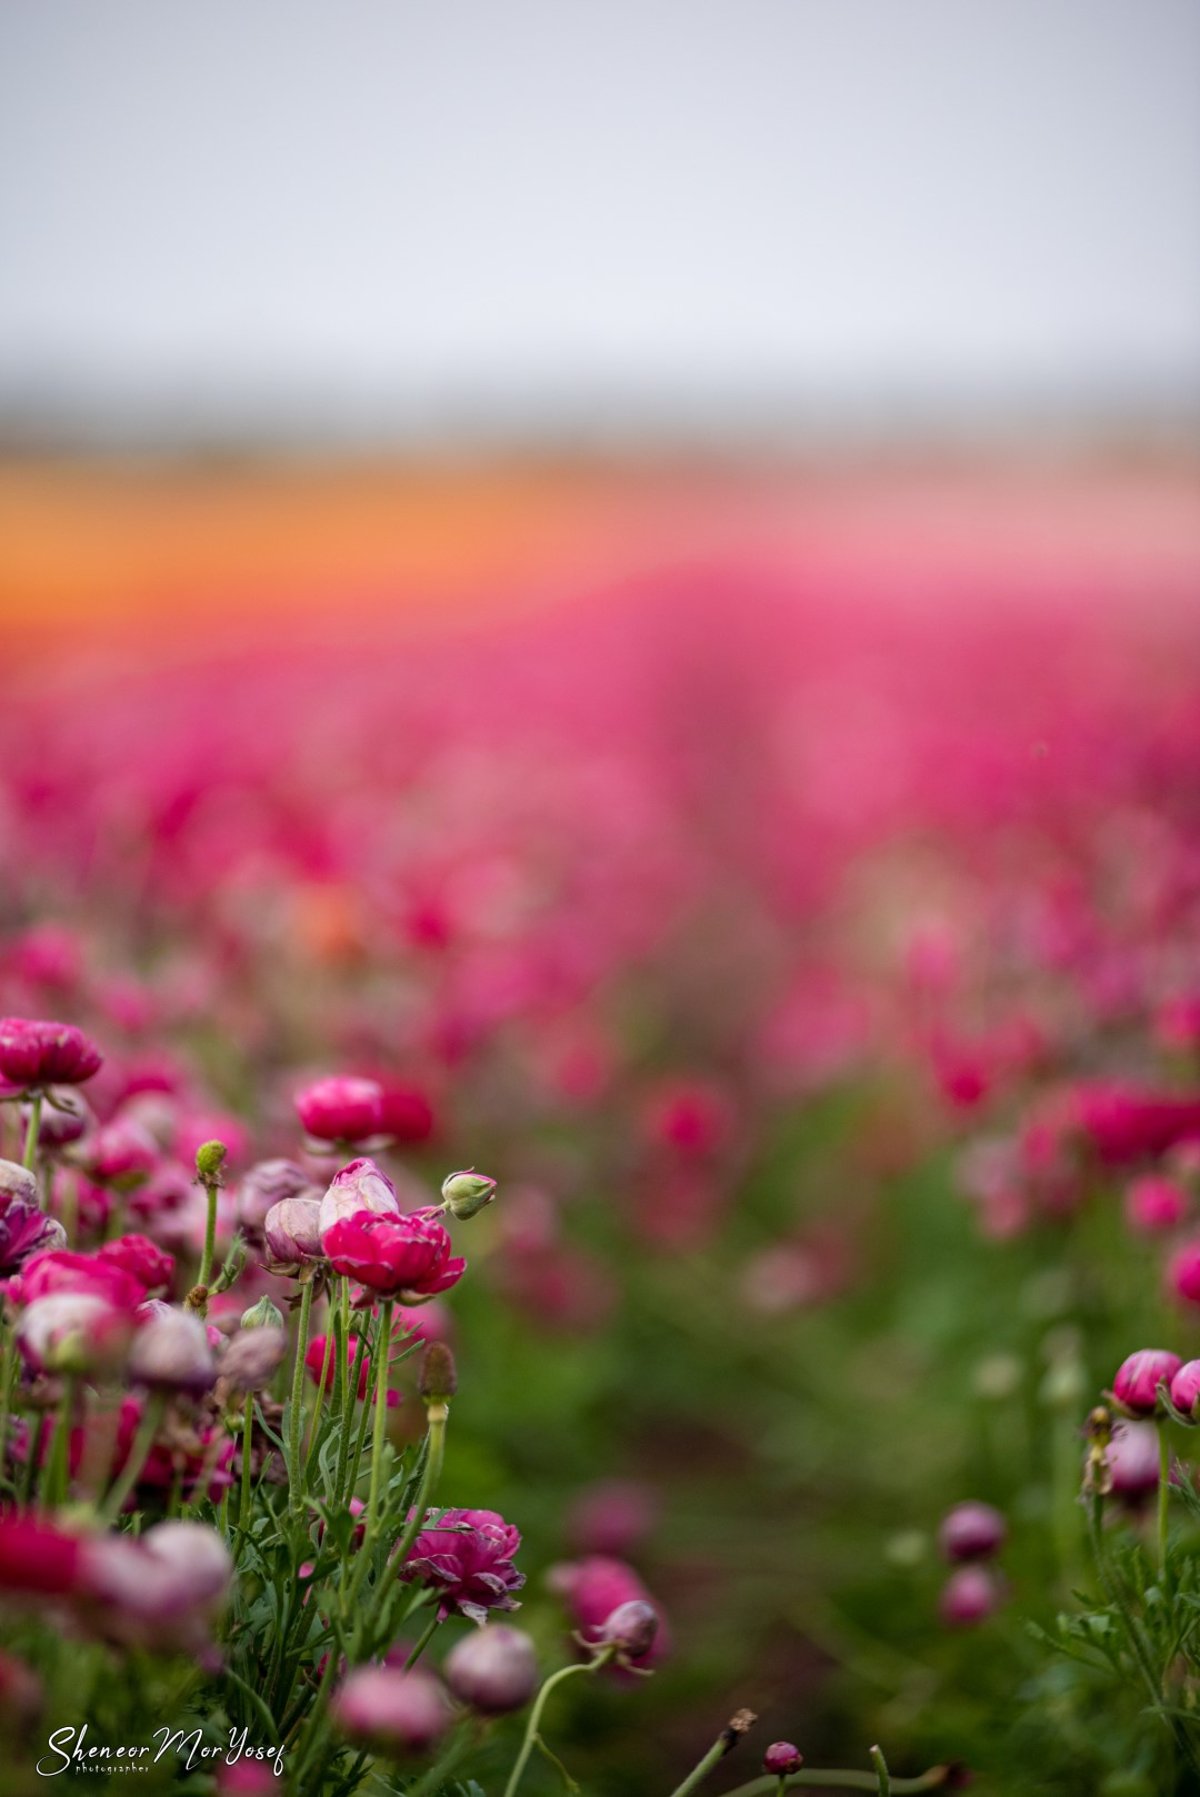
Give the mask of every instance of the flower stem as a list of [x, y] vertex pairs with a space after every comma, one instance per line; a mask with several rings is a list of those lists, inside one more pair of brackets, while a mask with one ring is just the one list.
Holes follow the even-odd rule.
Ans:
[[122, 1471], [110, 1490], [101, 1511], [102, 1520], [108, 1525], [115, 1523], [119, 1518], [127, 1500], [134, 1489], [152, 1448], [154, 1440], [166, 1410], [166, 1395], [156, 1391], [148, 1397], [145, 1409]]
[[24, 1147], [23, 1166], [28, 1170], [32, 1170], [35, 1162], [39, 1138], [44, 1095], [39, 1089], [34, 1093], [31, 1103]]
[[375, 1344], [374, 1363], [375, 1386], [374, 1423], [369, 1488], [364, 1539], [350, 1589], [349, 1605], [352, 1609], [366, 1575], [372, 1552], [379, 1535], [382, 1518], [380, 1513], [382, 1478], [386, 1446], [386, 1424], [388, 1377], [388, 1351], [392, 1325], [393, 1301], [389, 1299], [382, 1304], [379, 1331]]
[[891, 1784], [890, 1775], [882, 1749], [877, 1744], [870, 1748], [870, 1754], [875, 1770], [878, 1786], [878, 1797], [890, 1797]]
[[1170, 1449], [1165, 1418], [1157, 1422], [1159, 1449], [1159, 1475], [1157, 1497], [1157, 1557], [1160, 1576], [1164, 1574], [1166, 1569], [1168, 1544], [1168, 1506], [1170, 1486]]
[[253, 1393], [247, 1392], [244, 1404], [241, 1456], [241, 1492], [238, 1525], [244, 1531], [248, 1529], [250, 1516], [252, 1480], [251, 1471], [251, 1451], [254, 1401]]
[[[591, 1660], [569, 1665], [550, 1675], [543, 1683], [531, 1711], [521, 1747], [502, 1797], [514, 1797], [534, 1747], [538, 1743], [541, 1719], [550, 1693], [569, 1677], [582, 1674], [593, 1674], [611, 1659], [615, 1649], [607, 1646]], [[690, 1781], [679, 1788], [680, 1792], [690, 1788]]]
[[440, 1620], [435, 1610], [405, 1663], [405, 1671], [409, 1670], [416, 1665], [440, 1624]]
[[[205, 1181], [204, 1186], [207, 1204], [205, 1236], [201, 1262], [197, 1282], [199, 1286], [207, 1288], [211, 1278], [215, 1249], [218, 1186], [214, 1183]], [[200, 1315], [204, 1315], [207, 1307], [205, 1302], [200, 1308]]]
[[[773, 1797], [778, 1789], [788, 1790], [805, 1788], [858, 1790], [876, 1793], [884, 1789], [876, 1770], [869, 1773], [842, 1769], [807, 1768], [778, 1780], [774, 1775], [765, 1775], [724, 1793], [722, 1797]], [[892, 1797], [904, 1797], [908, 1794], [949, 1788], [952, 1768], [940, 1764], [913, 1778], [888, 1778], [887, 1788]]]
[[289, 1415], [289, 1464], [290, 1500], [293, 1510], [303, 1507], [304, 1497], [300, 1461], [305, 1359], [310, 1323], [313, 1287], [310, 1278], [305, 1280], [302, 1288]]
[[47, 1507], [53, 1507], [63, 1502], [67, 1494], [69, 1477], [70, 1435], [79, 1376], [68, 1372], [63, 1379], [63, 1388], [51, 1443], [44, 1498]]

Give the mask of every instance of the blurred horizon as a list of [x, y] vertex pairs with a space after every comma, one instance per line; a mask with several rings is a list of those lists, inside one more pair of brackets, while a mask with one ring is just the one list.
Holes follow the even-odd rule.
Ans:
[[900, 445], [1196, 444], [1200, 417], [1200, 5], [1161, 0], [1148, 12], [1110, 0], [1010, 0], [1003, 8], [924, 0], [893, 10], [862, 0], [769, 0], [699, 9], [664, 0], [596, 13], [525, 0], [499, 11], [478, 0], [435, 9], [357, 0], [328, 17], [278, 0], [169, 9], [136, 0], [90, 9], [68, 0], [0, 9], [0, 225], [8, 264], [0, 295], [0, 445], [16, 450], [238, 453], [287, 449], [456, 453], [846, 453]]

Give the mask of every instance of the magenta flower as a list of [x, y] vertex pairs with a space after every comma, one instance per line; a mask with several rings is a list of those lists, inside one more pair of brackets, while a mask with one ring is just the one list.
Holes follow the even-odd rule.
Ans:
[[525, 1584], [525, 1577], [512, 1563], [521, 1543], [520, 1532], [493, 1511], [453, 1509], [428, 1514], [437, 1518], [437, 1526], [422, 1530], [413, 1542], [399, 1577], [407, 1582], [417, 1578], [435, 1589], [439, 1598], [438, 1616], [443, 1619], [456, 1610], [479, 1624], [486, 1622], [489, 1610], [509, 1611], [519, 1607], [513, 1595]]
[[968, 1564], [959, 1567], [951, 1575], [943, 1589], [939, 1602], [939, 1611], [943, 1622], [951, 1628], [970, 1628], [984, 1622], [999, 1606], [1003, 1599], [1003, 1588], [994, 1574], [986, 1567], [978, 1564]]
[[566, 1600], [576, 1632], [590, 1645], [600, 1645], [604, 1640], [605, 1625], [617, 1610], [628, 1604], [638, 1602], [651, 1604], [658, 1618], [659, 1627], [643, 1657], [627, 1656], [632, 1664], [644, 1667], [657, 1663], [669, 1652], [670, 1641], [661, 1607], [654, 1602], [636, 1571], [624, 1561], [614, 1557], [594, 1555], [556, 1567], [552, 1576], [553, 1586]]
[[1126, 1412], [1136, 1416], [1153, 1416], [1158, 1408], [1157, 1388], [1160, 1383], [1171, 1384], [1182, 1363], [1179, 1356], [1164, 1350], [1141, 1350], [1129, 1356], [1122, 1364], [1114, 1378], [1112, 1390], [1114, 1397]]
[[454, 1716], [445, 1692], [434, 1675], [419, 1668], [407, 1671], [397, 1667], [366, 1665], [351, 1670], [333, 1697], [331, 1711], [339, 1731], [353, 1739], [369, 1742], [385, 1750], [413, 1753], [427, 1750], [447, 1731]]
[[175, 1268], [175, 1258], [142, 1234], [128, 1233], [102, 1245], [98, 1252], [99, 1259], [123, 1270], [139, 1283], [147, 1293], [165, 1288], [170, 1284]]
[[50, 1021], [7, 1018], [0, 1021], [0, 1076], [18, 1088], [41, 1088], [54, 1084], [75, 1085], [90, 1079], [101, 1066], [102, 1057], [92, 1042], [76, 1026]]
[[1171, 1404], [1185, 1416], [1191, 1416], [1195, 1405], [1200, 1396], [1200, 1360], [1193, 1359], [1181, 1366], [1172, 1379], [1170, 1387]]
[[991, 1505], [969, 1500], [956, 1506], [943, 1519], [938, 1535], [939, 1546], [944, 1558], [952, 1563], [990, 1558], [1000, 1550], [1008, 1533], [1004, 1516]]
[[360, 1142], [382, 1132], [384, 1096], [382, 1087], [375, 1080], [346, 1076], [332, 1076], [315, 1082], [297, 1094], [294, 1103], [301, 1123], [309, 1135], [322, 1141]]
[[299, 1269], [302, 1264], [322, 1258], [319, 1201], [313, 1197], [296, 1196], [283, 1198], [272, 1205], [266, 1214], [263, 1225], [263, 1234], [266, 1246], [277, 1267]]
[[[1117, 1422], [1105, 1455], [1113, 1495], [1132, 1508], [1158, 1489], [1160, 1470], [1158, 1430], [1153, 1423], [1142, 1422]], [[1172, 1401], [1181, 1409], [1191, 1408], [1177, 1402], [1172, 1384]]]
[[45, 1214], [39, 1204], [36, 1180], [32, 1174], [17, 1164], [0, 1159], [0, 1277], [12, 1276], [37, 1253], [66, 1245], [65, 1232], [60, 1224]]
[[400, 1297], [405, 1304], [417, 1303], [452, 1288], [465, 1271], [466, 1261], [452, 1255], [451, 1239], [432, 1207], [404, 1215], [388, 1216], [367, 1212], [336, 1222], [322, 1233], [322, 1247], [335, 1271], [386, 1297]]
[[39, 1298], [66, 1292], [101, 1297], [114, 1308], [133, 1311], [146, 1300], [146, 1289], [138, 1278], [113, 1260], [65, 1249], [54, 1249], [37, 1254], [27, 1261], [8, 1289], [19, 1303], [28, 1304]]

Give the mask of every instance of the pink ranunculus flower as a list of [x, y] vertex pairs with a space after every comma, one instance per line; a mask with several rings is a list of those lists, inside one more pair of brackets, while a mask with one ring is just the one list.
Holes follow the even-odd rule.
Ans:
[[367, 1157], [360, 1157], [343, 1166], [333, 1178], [320, 1203], [319, 1227], [322, 1238], [335, 1222], [367, 1212], [396, 1216], [400, 1215], [400, 1206], [393, 1183], [374, 1161]]
[[670, 1650], [670, 1640], [661, 1606], [655, 1603], [636, 1571], [624, 1561], [610, 1556], [592, 1555], [579, 1560], [558, 1565], [550, 1574], [550, 1585], [565, 1599], [576, 1632], [589, 1644], [598, 1645], [603, 1641], [605, 1624], [621, 1606], [635, 1602], [650, 1603], [658, 1616], [659, 1626], [648, 1648], [640, 1658], [630, 1656], [630, 1663], [642, 1667], [657, 1664]]
[[296, 1196], [284, 1198], [273, 1204], [266, 1215], [263, 1226], [263, 1235], [267, 1250], [278, 1268], [300, 1268], [304, 1263], [322, 1259], [320, 1216], [321, 1204], [313, 1197]]
[[301, 1123], [309, 1135], [321, 1141], [354, 1143], [366, 1140], [381, 1133], [383, 1125], [384, 1090], [376, 1080], [349, 1076], [332, 1076], [312, 1083], [297, 1094], [294, 1103]]
[[1169, 1386], [1182, 1365], [1180, 1357], [1170, 1351], [1146, 1349], [1133, 1353], [1122, 1363], [1113, 1380], [1112, 1394], [1117, 1401], [1128, 1413], [1137, 1416], [1153, 1416], [1158, 1408], [1157, 1388], [1161, 1382]]
[[40, 1298], [61, 1293], [87, 1294], [102, 1298], [114, 1308], [133, 1311], [145, 1301], [147, 1290], [138, 1277], [112, 1259], [104, 1259], [100, 1255], [76, 1252], [64, 1248], [44, 1251], [29, 1259], [9, 1287], [10, 1294], [22, 1305]]
[[450, 1727], [454, 1713], [444, 1690], [434, 1675], [418, 1667], [408, 1671], [398, 1667], [366, 1665], [351, 1669], [334, 1695], [330, 1710], [337, 1729], [352, 1739], [368, 1742], [386, 1751], [409, 1753], [422, 1752], [433, 1746]]
[[338, 1221], [322, 1233], [322, 1247], [334, 1270], [384, 1297], [399, 1297], [403, 1303], [414, 1304], [448, 1290], [461, 1278], [467, 1262], [453, 1255], [451, 1240], [435, 1209], [431, 1208], [395, 1217], [366, 1212]]
[[52, 1084], [75, 1085], [88, 1080], [100, 1067], [103, 1058], [94, 1044], [75, 1026], [52, 1021], [7, 1018], [0, 1020], [0, 1076], [18, 1088], [43, 1088]]
[[98, 1252], [99, 1258], [122, 1269], [136, 1279], [147, 1293], [159, 1291], [169, 1286], [175, 1270], [175, 1259], [144, 1235], [136, 1233], [128, 1233], [102, 1245]]
[[521, 1543], [520, 1532], [494, 1511], [451, 1509], [431, 1513], [437, 1525], [420, 1531], [410, 1549], [400, 1576], [404, 1581], [419, 1580], [437, 1592], [441, 1619], [457, 1611], [482, 1625], [491, 1610], [510, 1611], [519, 1607], [513, 1594], [525, 1584], [525, 1575], [512, 1563]]
[[1169, 1231], [1181, 1223], [1189, 1208], [1188, 1195], [1177, 1182], [1160, 1175], [1146, 1175], [1132, 1182], [1125, 1193], [1124, 1212], [1128, 1226], [1135, 1234], [1148, 1235]]
[[62, 1226], [41, 1209], [36, 1181], [32, 1173], [15, 1163], [0, 1159], [0, 1279], [15, 1274], [37, 1253], [65, 1246], [66, 1236]]

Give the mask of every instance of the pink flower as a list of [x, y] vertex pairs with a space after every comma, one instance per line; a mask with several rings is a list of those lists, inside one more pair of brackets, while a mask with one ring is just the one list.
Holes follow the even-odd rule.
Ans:
[[1158, 1175], [1146, 1175], [1132, 1182], [1125, 1194], [1125, 1216], [1130, 1229], [1138, 1234], [1147, 1235], [1171, 1230], [1181, 1222], [1188, 1209], [1188, 1196], [1176, 1182]]
[[1200, 1133], [1200, 1097], [1187, 1097], [1114, 1083], [1095, 1082], [1077, 1087], [1072, 1095], [1077, 1122], [1103, 1163], [1109, 1166], [1126, 1165], [1141, 1158], [1162, 1154], [1176, 1143]]
[[939, 1530], [939, 1546], [944, 1558], [952, 1562], [991, 1558], [1003, 1546], [1007, 1533], [1007, 1526], [1001, 1513], [990, 1505], [969, 1501], [956, 1506], [945, 1516]]
[[445, 1693], [434, 1675], [419, 1668], [407, 1671], [397, 1667], [368, 1665], [351, 1670], [332, 1699], [331, 1712], [338, 1729], [351, 1738], [368, 1742], [386, 1750], [418, 1753], [434, 1745], [449, 1727], [453, 1715]]
[[24, 1357], [35, 1369], [60, 1372], [85, 1372], [111, 1375], [121, 1367], [133, 1328], [131, 1311], [114, 1307], [106, 1298], [91, 1293], [66, 1290], [33, 1299], [22, 1309], [17, 1328], [17, 1343]]
[[320, 1222], [321, 1204], [315, 1197], [286, 1197], [273, 1204], [266, 1215], [263, 1226], [263, 1235], [268, 1252], [278, 1267], [299, 1268], [302, 1264], [322, 1258]]
[[118, 1118], [102, 1127], [85, 1145], [84, 1165], [89, 1177], [97, 1183], [114, 1185], [127, 1188], [140, 1183], [154, 1171], [159, 1159], [158, 1146], [147, 1130], [135, 1121]]
[[146, 1289], [138, 1278], [114, 1260], [63, 1249], [54, 1249], [36, 1255], [26, 1262], [19, 1275], [10, 1284], [10, 1291], [20, 1304], [28, 1304], [39, 1298], [61, 1293], [87, 1294], [101, 1298], [116, 1309], [134, 1310], [146, 1300]]
[[1200, 1396], [1200, 1360], [1193, 1359], [1184, 1364], [1174, 1376], [1171, 1382], [1170, 1391], [1171, 1402], [1175, 1409], [1187, 1416], [1192, 1416], [1197, 1400]]
[[659, 1627], [651, 1644], [642, 1657], [633, 1661], [636, 1665], [647, 1666], [657, 1663], [669, 1650], [669, 1640], [661, 1607], [655, 1603], [636, 1571], [624, 1561], [612, 1557], [595, 1555], [556, 1567], [551, 1576], [552, 1585], [566, 1600], [576, 1632], [589, 1644], [598, 1644], [604, 1639], [604, 1627], [615, 1611], [632, 1601], [652, 1604], [659, 1619]]
[[986, 1620], [1002, 1603], [1002, 1588], [996, 1576], [986, 1567], [973, 1564], [962, 1566], [952, 1573], [943, 1589], [939, 1602], [939, 1611], [943, 1621], [948, 1627], [961, 1628], [974, 1627]]
[[78, 1538], [20, 1512], [0, 1510], [0, 1591], [39, 1597], [67, 1595], [75, 1589], [79, 1575], [80, 1543]]
[[443, 1670], [449, 1688], [458, 1699], [483, 1714], [501, 1714], [521, 1708], [531, 1699], [538, 1685], [538, 1670], [534, 1645], [528, 1634], [504, 1624], [489, 1624], [460, 1638], [446, 1658]]
[[0, 1159], [0, 1278], [14, 1274], [36, 1254], [65, 1245], [65, 1232], [60, 1224], [48, 1216], [40, 1207], [37, 1185], [34, 1175], [15, 1163]]
[[142, 1234], [130, 1233], [106, 1243], [98, 1250], [99, 1258], [121, 1268], [140, 1284], [147, 1293], [160, 1290], [169, 1286], [175, 1270], [175, 1259]]
[[1157, 1489], [1160, 1471], [1158, 1430], [1153, 1423], [1121, 1421], [1114, 1426], [1112, 1438], [1105, 1452], [1113, 1494], [1132, 1507]]
[[1192, 1240], [1181, 1246], [1171, 1257], [1167, 1269], [1168, 1284], [1175, 1296], [1190, 1304], [1200, 1304], [1200, 1240]]
[[438, 1615], [443, 1618], [456, 1610], [480, 1624], [486, 1621], [489, 1610], [509, 1611], [518, 1607], [513, 1594], [525, 1584], [525, 1577], [512, 1563], [522, 1541], [518, 1530], [493, 1511], [450, 1509], [439, 1515], [436, 1511], [428, 1513], [438, 1518], [436, 1526], [422, 1530], [413, 1542], [399, 1576], [407, 1582], [417, 1578], [433, 1588], [439, 1597]]
[[1164, 1382], [1169, 1386], [1182, 1363], [1179, 1356], [1164, 1350], [1141, 1350], [1129, 1356], [1118, 1370], [1113, 1382], [1113, 1395], [1125, 1410], [1137, 1416], [1153, 1416], [1158, 1408], [1157, 1386]]
[[241, 1226], [257, 1235], [262, 1231], [273, 1207], [282, 1202], [302, 1198], [319, 1200], [320, 1194], [303, 1169], [295, 1163], [286, 1159], [275, 1159], [257, 1163], [248, 1170], [240, 1184], [237, 1196], [237, 1220]]
[[0, 1076], [20, 1088], [42, 1088], [55, 1084], [74, 1085], [86, 1081], [100, 1068], [102, 1057], [90, 1040], [75, 1026], [49, 1021], [8, 1018], [0, 1020]]
[[226, 1543], [217, 1530], [202, 1523], [170, 1520], [158, 1524], [136, 1539], [121, 1534], [93, 1538], [84, 1545], [81, 1566], [81, 1597], [93, 1631], [108, 1641], [151, 1649], [201, 1654], [210, 1642], [214, 1624], [224, 1606], [232, 1580], [234, 1566]]
[[[326, 1391], [333, 1391], [336, 1381], [336, 1343], [331, 1347], [327, 1335], [318, 1335], [311, 1338], [305, 1357], [306, 1369], [314, 1384], [320, 1385], [323, 1369], [325, 1373], [324, 1386]], [[358, 1380], [357, 1397], [361, 1400], [365, 1398], [370, 1387], [370, 1355], [364, 1354]], [[347, 1345], [347, 1372], [352, 1374], [359, 1343], [359, 1337], [349, 1335]], [[326, 1366], [326, 1353], [329, 1361]]]
[[364, 1213], [336, 1222], [322, 1233], [322, 1247], [335, 1271], [384, 1296], [397, 1297], [409, 1305], [450, 1289], [465, 1272], [466, 1260], [452, 1256], [452, 1241], [433, 1208], [396, 1216]]
[[296, 1095], [294, 1103], [301, 1123], [309, 1135], [320, 1140], [334, 1142], [354, 1142], [363, 1141], [382, 1132], [384, 1097], [383, 1089], [376, 1080], [345, 1076], [332, 1076], [314, 1082]]
[[319, 1228], [322, 1236], [338, 1221], [357, 1216], [364, 1211], [396, 1216], [400, 1215], [400, 1206], [393, 1183], [369, 1157], [360, 1157], [342, 1167], [334, 1177], [320, 1202]]

